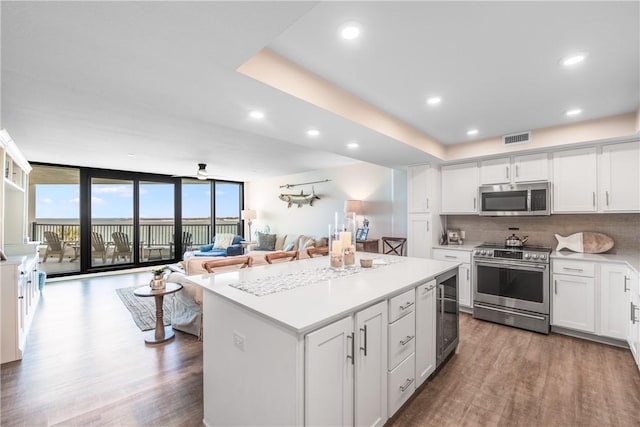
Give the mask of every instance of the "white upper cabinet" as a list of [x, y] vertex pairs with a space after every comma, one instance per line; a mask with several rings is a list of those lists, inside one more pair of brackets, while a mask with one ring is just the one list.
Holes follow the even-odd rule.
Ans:
[[603, 212], [640, 211], [640, 140], [635, 142], [607, 145], [603, 146], [599, 166], [599, 206]]
[[586, 148], [553, 153], [553, 213], [588, 212], [597, 212], [596, 193], [597, 189], [596, 156], [596, 147]]
[[439, 174], [437, 168], [425, 164], [421, 165], [409, 166], [407, 172], [408, 198], [408, 213], [420, 213], [437, 211], [439, 202], [438, 191], [439, 185]]
[[441, 214], [474, 214], [478, 212], [478, 167], [476, 162], [472, 163], [467, 163], [443, 166], [441, 170], [442, 174], [441, 197], [442, 205]]
[[480, 172], [480, 183], [483, 185], [504, 184], [537, 181], [545, 181], [549, 180], [548, 153], [539, 153], [541, 154], [526, 155], [493, 159], [485, 160], [481, 161]]
[[480, 164], [480, 182], [482, 185], [497, 184], [506, 184], [511, 182], [511, 167], [509, 158], [500, 158], [496, 159], [483, 160]]

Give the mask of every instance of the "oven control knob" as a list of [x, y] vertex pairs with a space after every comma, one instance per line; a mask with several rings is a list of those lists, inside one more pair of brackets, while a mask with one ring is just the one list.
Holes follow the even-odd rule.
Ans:
[[525, 259], [529, 259], [530, 258], [530, 254], [529, 253], [525, 253], [524, 256]]
[[547, 256], [545, 254], [541, 254], [540, 257], [541, 260], [546, 260]]
[[486, 255], [487, 252], [485, 250], [481, 250], [480, 253], [482, 255]]
[[474, 253], [474, 255], [479, 255], [480, 254], [480, 250], [475, 250]]
[[535, 260], [539, 259], [538, 258], [538, 255], [537, 254], [533, 254], [532, 258]]

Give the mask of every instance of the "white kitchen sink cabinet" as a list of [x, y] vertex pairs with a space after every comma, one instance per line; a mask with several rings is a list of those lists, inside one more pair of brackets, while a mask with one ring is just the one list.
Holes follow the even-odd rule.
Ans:
[[623, 310], [627, 313], [628, 324], [627, 335], [627, 341], [636, 362], [640, 370], [640, 290], [638, 273], [632, 272], [629, 285], [629, 301], [627, 305], [627, 310]]
[[628, 314], [625, 309], [627, 307], [629, 299], [629, 283], [631, 276], [629, 269], [625, 265], [619, 264], [612, 264], [602, 263], [600, 266], [600, 324], [599, 335], [605, 336], [622, 340], [627, 339], [628, 318]]
[[357, 313], [354, 317], [346, 318], [306, 335], [305, 340], [305, 425], [350, 425], [355, 421], [355, 425], [382, 426], [387, 420], [386, 402], [387, 398], [387, 303], [384, 301]]
[[407, 232], [407, 253], [409, 257], [427, 258], [431, 258], [432, 252], [432, 247], [434, 244], [434, 228], [432, 222], [432, 214], [424, 213], [414, 213], [408, 215]]
[[640, 140], [635, 142], [607, 145], [603, 146], [599, 166], [599, 204], [602, 212], [640, 212]]
[[467, 163], [443, 166], [441, 169], [441, 200], [442, 204], [441, 208], [442, 214], [476, 214], [478, 211], [478, 167], [476, 162]]
[[[558, 260], [553, 262], [552, 289], [552, 325], [590, 333], [596, 333], [595, 310], [595, 283], [593, 263]], [[556, 273], [561, 271], [563, 274]]]
[[407, 189], [408, 213], [418, 213], [437, 212], [439, 205], [439, 170], [430, 164], [409, 166], [407, 170]]
[[597, 172], [596, 147], [590, 147], [553, 153], [553, 213], [570, 213], [597, 212]]
[[435, 371], [436, 363], [436, 289], [436, 281], [430, 281], [417, 287], [415, 298], [416, 303], [415, 312], [416, 327], [415, 328], [416, 341], [415, 346], [415, 375], [416, 387], [419, 387]]
[[506, 184], [539, 181], [545, 181], [549, 180], [549, 162], [547, 153], [542, 153], [538, 154], [525, 155], [484, 160], [480, 164], [480, 185]]

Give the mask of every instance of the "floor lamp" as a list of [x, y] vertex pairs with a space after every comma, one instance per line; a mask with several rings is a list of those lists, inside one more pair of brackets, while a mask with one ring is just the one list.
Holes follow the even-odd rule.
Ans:
[[252, 237], [251, 230], [252, 220], [256, 218], [256, 211], [251, 209], [246, 209], [248, 210], [242, 210], [241, 213], [241, 218], [246, 221], [246, 223], [248, 226], [249, 236], [248, 241], [252, 241]]

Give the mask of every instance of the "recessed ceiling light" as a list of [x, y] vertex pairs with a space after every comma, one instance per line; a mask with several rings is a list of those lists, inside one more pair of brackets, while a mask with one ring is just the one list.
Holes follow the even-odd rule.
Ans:
[[320, 134], [319, 130], [315, 129], [311, 129], [306, 132], [308, 136], [315, 137], [319, 135]]
[[361, 30], [360, 24], [356, 22], [351, 21], [346, 23], [341, 26], [339, 32], [341, 37], [346, 40], [352, 40], [360, 36]]
[[477, 135], [479, 131], [477, 130], [479, 129], [471, 129], [467, 131], [467, 135], [471, 136], [476, 135]]
[[136, 154], [130, 153], [128, 153], [127, 156], [131, 158], [135, 158], [136, 156]]
[[565, 115], [566, 114], [568, 116], [574, 116], [578, 115], [582, 113], [582, 110], [580, 109], [573, 109], [566, 111]]
[[347, 144], [347, 147], [350, 149], [355, 149], [359, 147], [359, 145], [358, 143], [354, 141], [355, 142], [351, 142]]
[[567, 67], [572, 66], [578, 64], [582, 62], [586, 59], [586, 54], [584, 53], [578, 53], [580, 54], [576, 54], [565, 57], [562, 61], [562, 64]]
[[261, 111], [255, 110], [249, 113], [249, 116], [254, 119], [260, 119], [264, 118], [265, 114]]
[[427, 99], [427, 103], [430, 105], [436, 105], [440, 103], [441, 103], [442, 99], [438, 96], [434, 96]]

